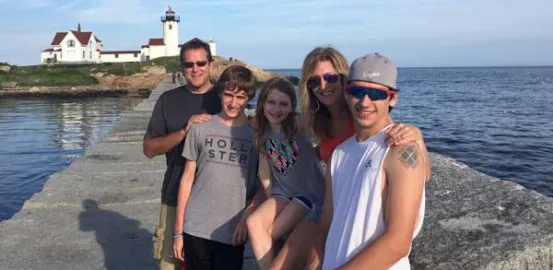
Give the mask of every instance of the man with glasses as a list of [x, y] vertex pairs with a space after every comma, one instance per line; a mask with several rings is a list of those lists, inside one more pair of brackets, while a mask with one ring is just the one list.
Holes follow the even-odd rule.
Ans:
[[349, 138], [336, 148], [330, 159], [330, 169], [326, 181], [326, 191], [322, 219], [322, 229], [330, 227], [327, 235], [324, 256], [323, 269], [410, 269], [409, 256], [412, 240], [421, 229], [425, 208], [425, 181], [427, 177], [427, 162], [421, 145], [415, 142], [399, 147], [389, 147], [386, 143], [386, 130], [392, 126], [390, 111], [396, 104], [399, 92], [396, 84], [397, 69], [384, 55], [372, 54], [357, 58], [351, 65], [347, 84], [345, 88], [345, 99], [354, 120], [355, 135]]
[[217, 91], [213, 91], [213, 85], [210, 80], [211, 63], [213, 60], [209, 45], [201, 40], [195, 38], [181, 45], [180, 58], [186, 85], [164, 92], [159, 98], [156, 103], [145, 134], [143, 144], [143, 152], [149, 158], [165, 154], [167, 168], [165, 174], [161, 192], [162, 193], [159, 225], [154, 234], [154, 258], [160, 261], [160, 269], [180, 269], [180, 261], [173, 257], [173, 234], [180, 179], [184, 169], [185, 161], [182, 155], [185, 139], [191, 125], [209, 120], [213, 114], [221, 112], [221, 102]]

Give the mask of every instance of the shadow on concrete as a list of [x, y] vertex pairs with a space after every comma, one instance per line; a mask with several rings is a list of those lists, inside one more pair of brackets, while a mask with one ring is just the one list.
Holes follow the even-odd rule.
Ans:
[[152, 256], [152, 234], [147, 230], [140, 227], [140, 222], [122, 215], [114, 211], [101, 209], [95, 200], [87, 199], [83, 201], [83, 210], [79, 216], [79, 226], [81, 231], [94, 231], [97, 243], [102, 247], [105, 259], [104, 262], [105, 269], [111, 270], [128, 269], [156, 269], [156, 263]]

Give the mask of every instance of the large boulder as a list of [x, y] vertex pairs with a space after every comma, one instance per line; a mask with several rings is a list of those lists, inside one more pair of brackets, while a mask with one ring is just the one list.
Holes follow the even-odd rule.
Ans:
[[161, 66], [146, 66], [141, 69], [145, 72], [140, 73], [136, 73], [132, 75], [126, 76], [118, 76], [110, 74], [99, 73], [93, 73], [90, 75], [94, 77], [100, 82], [98, 83], [102, 86], [113, 88], [133, 90], [135, 91], [140, 89], [147, 88], [151, 89], [155, 87], [164, 77], [166, 73], [165, 67]]
[[515, 183], [494, 178], [476, 171], [452, 159], [436, 154], [431, 155], [433, 171], [432, 180], [427, 186], [426, 214], [422, 231], [415, 240], [410, 258], [414, 269], [507, 269], [553, 269], [553, 199]]
[[167, 73], [166, 68], [163, 66], [144, 66], [143, 68], [142, 66], [142, 71], [143, 71], [148, 74], [157, 75], [163, 75]]
[[265, 71], [263, 69], [245, 63], [237, 59], [233, 58], [226, 59], [222, 57], [214, 57], [214, 61], [212, 64], [211, 81], [217, 81], [222, 72], [228, 67], [232, 65], [241, 65], [246, 67], [252, 71], [259, 82], [264, 82], [274, 77], [279, 76], [279, 74], [271, 72]]

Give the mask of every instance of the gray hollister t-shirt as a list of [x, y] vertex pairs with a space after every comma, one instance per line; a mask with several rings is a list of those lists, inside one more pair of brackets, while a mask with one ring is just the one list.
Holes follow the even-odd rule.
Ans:
[[248, 124], [238, 127], [231, 127], [223, 124], [221, 118], [217, 115], [213, 115], [212, 119], [203, 123], [192, 125], [187, 135], [182, 155], [189, 160], [193, 160], [197, 162], [196, 176], [186, 208], [184, 220], [184, 232], [194, 236], [227, 244], [232, 244], [232, 235], [241, 217], [246, 201], [246, 194], [249, 184], [247, 180], [247, 170], [253, 144], [252, 131]]
[[273, 181], [273, 191], [282, 192], [284, 196], [290, 197], [295, 197], [302, 196], [307, 198], [312, 204], [316, 204], [319, 208], [322, 206], [324, 195], [324, 177], [314, 148], [312, 143], [305, 135], [299, 134], [293, 135], [291, 140], [288, 140], [283, 133], [276, 133], [269, 136], [265, 143], [265, 148], [267, 155]]

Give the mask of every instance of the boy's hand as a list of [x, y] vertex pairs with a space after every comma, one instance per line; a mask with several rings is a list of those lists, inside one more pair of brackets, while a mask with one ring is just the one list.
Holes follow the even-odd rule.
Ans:
[[233, 234], [233, 241], [234, 245], [242, 245], [246, 243], [247, 241], [248, 235], [247, 224], [246, 226], [247, 215], [245, 214], [244, 213], [238, 224]]
[[239, 222], [233, 234], [233, 239], [234, 245], [242, 245], [246, 243], [248, 239], [248, 233], [247, 224], [246, 222], [248, 217], [255, 211], [255, 207], [247, 207], [244, 211], [242, 217]]
[[179, 260], [184, 261], [184, 257], [183, 240], [183, 236], [176, 238], [173, 241], [173, 257]]

